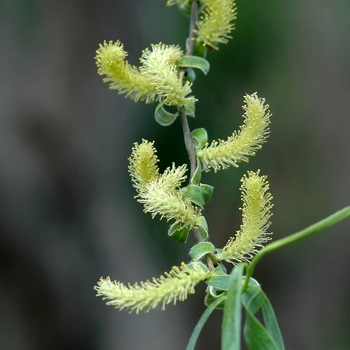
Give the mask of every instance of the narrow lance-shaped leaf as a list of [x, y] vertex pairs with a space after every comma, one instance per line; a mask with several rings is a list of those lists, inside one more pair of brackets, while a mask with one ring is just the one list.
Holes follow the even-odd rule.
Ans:
[[214, 253], [215, 249], [214, 245], [210, 242], [202, 242], [198, 243], [192, 247], [189, 254], [193, 260], [198, 260], [202, 259], [205, 255]]
[[155, 118], [158, 123], [163, 126], [168, 126], [172, 124], [176, 119], [178, 115], [178, 112], [174, 113], [171, 113], [167, 111], [164, 107], [162, 103], [161, 103], [157, 105], [155, 112]]
[[200, 69], [205, 75], [209, 72], [210, 66], [209, 62], [205, 59], [201, 57], [193, 56], [183, 56], [180, 60], [176, 62], [177, 66], [182, 67], [188, 67]]
[[241, 300], [242, 282], [242, 278], [244, 267], [243, 265], [237, 265], [232, 271], [230, 277], [228, 286], [227, 297], [224, 310], [223, 322], [222, 327], [222, 350], [241, 350], [241, 340], [240, 336], [241, 332]]

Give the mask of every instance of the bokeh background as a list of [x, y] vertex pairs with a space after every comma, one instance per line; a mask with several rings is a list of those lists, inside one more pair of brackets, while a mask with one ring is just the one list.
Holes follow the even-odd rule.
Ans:
[[[168, 306], [165, 311], [136, 315], [107, 308], [92, 288], [100, 277], [109, 275], [114, 279], [133, 282], [157, 276], [188, 259], [187, 252], [194, 240], [185, 245], [167, 238], [167, 224], [142, 213], [142, 207], [133, 198], [135, 193], [127, 173], [127, 162], [133, 143], [142, 139], [155, 140], [162, 170], [174, 161], [179, 165], [187, 161], [179, 121], [167, 128], [160, 127], [153, 119], [154, 105], [135, 104], [110, 90], [97, 74], [94, 59], [95, 50], [103, 40], [121, 40], [129, 54], [128, 60], [136, 65], [143, 49], [153, 43], [184, 44], [187, 34], [188, 19], [180, 14], [176, 7], [167, 8], [163, 0], [136, 1], [100, 0], [0, 0], [0, 348], [4, 350], [83, 350], [184, 349], [194, 326], [203, 311], [204, 283], [186, 302]], [[248, 164], [214, 174], [205, 174], [203, 180], [215, 186], [214, 197], [205, 210], [213, 243], [221, 247], [240, 226], [239, 179], [249, 168], [268, 175], [275, 203], [272, 230], [276, 239], [291, 234], [350, 204], [350, 4], [348, 0], [238, 0], [238, 16], [234, 38], [229, 44], [208, 55], [212, 70], [205, 78], [199, 71], [193, 90], [198, 99], [196, 119], [190, 121], [191, 128], [206, 127], [210, 138], [225, 138], [242, 123], [243, 94], [256, 91], [269, 102], [273, 115], [270, 139]], [[279, 251], [261, 261], [255, 275], [273, 304], [284, 335], [287, 349], [350, 349], [350, 343], [350, 228], [349, 219], [317, 236]], [[221, 311], [216, 311], [199, 339], [198, 350], [220, 349]]]

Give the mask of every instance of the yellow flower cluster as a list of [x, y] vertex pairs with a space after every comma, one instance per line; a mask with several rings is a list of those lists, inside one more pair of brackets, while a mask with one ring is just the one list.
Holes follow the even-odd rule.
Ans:
[[127, 287], [124, 283], [117, 281], [111, 281], [109, 277], [101, 279], [94, 288], [97, 292], [97, 296], [102, 296], [104, 300], [108, 300], [107, 305], [112, 305], [118, 310], [128, 309], [137, 313], [143, 311], [147, 312], [151, 309], [155, 309], [159, 307], [164, 310], [166, 305], [170, 303], [176, 304], [176, 301], [184, 301], [188, 294], [194, 294], [194, 287], [208, 276], [209, 272], [205, 265], [199, 262], [194, 262], [188, 265], [182, 263], [180, 267], [174, 266], [170, 272], [166, 272], [164, 277], [163, 275], [158, 278], [154, 278], [150, 281], [136, 283], [133, 285], [128, 284]]
[[242, 107], [245, 110], [244, 123], [240, 128], [240, 132], [235, 132], [225, 141], [221, 140], [212, 142], [211, 145], [206, 144], [203, 148], [197, 151], [197, 156], [202, 165], [203, 169], [207, 171], [212, 168], [216, 171], [220, 169], [225, 169], [231, 166], [238, 166], [237, 163], [243, 161], [248, 162], [248, 156], [255, 156], [255, 151], [261, 148], [261, 144], [265, 142], [268, 135], [269, 135], [270, 113], [268, 110], [269, 105], [264, 105], [265, 99], [260, 98], [255, 94], [245, 96], [244, 98], [246, 105]]
[[196, 100], [193, 96], [187, 97], [191, 90], [191, 84], [187, 82], [182, 84], [183, 73], [179, 74], [175, 63], [183, 56], [183, 52], [179, 46], [162, 44], [152, 45], [152, 50], [147, 49], [143, 51], [142, 57], [140, 58], [141, 64], [140, 68], [130, 65], [125, 59], [128, 53], [124, 50], [123, 45], [120, 41], [114, 42], [111, 41], [100, 44], [99, 48], [96, 52], [96, 63], [98, 67], [98, 74], [105, 77], [103, 82], [110, 82], [110, 89], [116, 89], [119, 93], [124, 94], [136, 102], [143, 99], [147, 103], [159, 101], [167, 105], [174, 105], [180, 107], [187, 105], [192, 106]]
[[167, 46], [163, 44], [158, 44], [156, 45], [152, 45], [152, 50], [145, 49], [140, 60], [142, 64], [139, 71], [150, 80], [149, 81], [156, 89], [159, 96], [164, 104], [169, 105], [183, 106], [195, 101], [194, 96], [186, 97], [191, 91], [191, 84], [187, 81], [184, 85], [182, 82], [184, 72], [179, 73], [175, 64], [184, 54], [178, 46]]
[[270, 239], [271, 233], [266, 233], [270, 224], [269, 219], [272, 215], [270, 211], [273, 205], [271, 203], [272, 195], [268, 192], [269, 186], [266, 176], [259, 176], [259, 172], [249, 171], [241, 180], [241, 198], [243, 202], [242, 213], [242, 224], [235, 237], [231, 237], [221, 252], [215, 256], [217, 260], [224, 260], [233, 263], [238, 263], [244, 261], [249, 261], [257, 252], [259, 248]]
[[107, 76], [102, 81], [110, 83], [110, 89], [118, 90], [119, 94], [124, 94], [136, 102], [140, 100], [144, 100], [148, 103], [152, 103], [158, 99], [156, 87], [150, 84], [146, 76], [141, 75], [137, 67], [130, 65], [125, 59], [128, 54], [124, 49], [122, 44], [119, 40], [115, 43], [111, 41], [100, 44], [99, 48], [96, 52], [96, 62], [98, 69], [98, 74]]
[[217, 44], [226, 44], [232, 37], [229, 35], [234, 28], [232, 21], [236, 19], [237, 13], [234, 0], [202, 0], [205, 4], [205, 8], [197, 24], [197, 29], [194, 31], [196, 35], [196, 41], [204, 45], [214, 49], [218, 49]]
[[179, 225], [179, 229], [186, 228], [190, 229], [196, 226], [196, 221], [201, 215], [200, 211], [197, 207], [193, 206], [189, 199], [185, 199], [183, 193], [180, 188], [181, 183], [186, 179], [186, 175], [187, 167], [184, 165], [177, 167], [173, 164], [172, 168], [168, 168], [160, 175], [156, 164], [158, 161], [153, 143], [143, 140], [141, 144], [135, 143], [129, 161], [129, 172], [135, 187], [138, 192], [138, 201], [144, 205], [144, 211], [151, 213], [153, 219], [157, 214], [168, 221], [173, 219]]
[[159, 170], [157, 164], [159, 161], [154, 146], [154, 142], [149, 142], [143, 139], [141, 144], [135, 143], [132, 150], [132, 154], [129, 159], [130, 164], [128, 168], [134, 186], [138, 192], [145, 188], [148, 183], [155, 179], [159, 176]]

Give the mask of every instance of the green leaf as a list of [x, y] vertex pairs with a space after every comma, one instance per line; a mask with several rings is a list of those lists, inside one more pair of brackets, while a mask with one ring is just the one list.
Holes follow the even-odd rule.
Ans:
[[212, 271], [211, 275], [213, 276], [213, 275], [217, 276], [222, 275], [227, 275], [227, 270], [225, 266], [221, 263], [217, 263], [217, 265], [213, 271]]
[[212, 287], [218, 290], [227, 291], [228, 287], [229, 275], [227, 275], [227, 271], [225, 267], [225, 266], [220, 263], [218, 263], [218, 264], [215, 268], [211, 273], [209, 278], [206, 281], [207, 285]]
[[197, 43], [195, 46], [194, 53], [193, 53], [195, 56], [204, 57], [202, 58], [206, 57], [207, 51], [206, 45], [205, 47], [202, 43]]
[[199, 186], [197, 185], [191, 184], [187, 186], [185, 193], [185, 198], [189, 198], [193, 203], [202, 208], [205, 202], [203, 197], [202, 192]]
[[254, 315], [261, 307], [265, 299], [264, 295], [262, 292], [260, 285], [253, 285], [255, 286], [250, 285], [242, 295], [242, 303], [246, 309], [250, 311]]
[[242, 279], [244, 265], [237, 265], [232, 271], [229, 279], [227, 297], [224, 310], [222, 329], [222, 350], [241, 350], [241, 341], [240, 337], [241, 327], [241, 301]]
[[171, 113], [165, 110], [162, 103], [159, 103], [156, 108], [155, 113], [155, 118], [158, 123], [163, 126], [168, 126], [172, 124], [176, 119], [178, 115], [178, 113]]
[[230, 276], [228, 275], [223, 275], [221, 276], [214, 276], [207, 280], [206, 281], [206, 282], [208, 285], [213, 287], [218, 290], [227, 291], [228, 289], [228, 285]]
[[184, 107], [186, 114], [187, 115], [191, 117], [194, 117], [195, 115], [195, 102], [192, 98], [191, 100], [186, 101], [184, 105]]
[[186, 70], [184, 77], [184, 81], [188, 81], [188, 82], [192, 83], [194, 82], [196, 78], [196, 74], [194, 70], [195, 69], [193, 69], [189, 67]]
[[185, 55], [178, 61], [176, 63], [178, 67], [188, 67], [200, 69], [204, 74], [208, 73], [210, 69], [210, 65], [208, 61], [205, 58], [196, 56], [187, 56]]
[[244, 335], [245, 341], [249, 349], [250, 350], [280, 350], [278, 346], [272, 337], [266, 329], [256, 317], [246, 308], [246, 319], [244, 329]]
[[201, 165], [199, 161], [197, 161], [197, 166], [194, 174], [191, 180], [191, 184], [198, 185], [200, 183], [202, 170], [201, 167]]
[[168, 235], [178, 241], [182, 243], [186, 243], [189, 233], [189, 229], [187, 228], [178, 228], [181, 226], [177, 223], [175, 223], [171, 225], [168, 231]]
[[202, 315], [194, 329], [189, 341], [188, 346], [187, 344], [186, 350], [194, 350], [195, 348], [196, 343], [200, 333], [202, 330], [206, 322], [211, 314], [216, 308], [218, 305], [224, 301], [225, 297], [220, 297], [222, 298], [219, 298], [209, 306], [207, 308]]
[[179, 3], [177, 4], [179, 9], [184, 15], [189, 16], [190, 16], [191, 12], [191, 4], [192, 6], [191, 2], [182, 2], [184, 3]]
[[205, 255], [214, 253], [215, 249], [214, 245], [210, 242], [201, 242], [196, 244], [191, 248], [191, 249], [189, 253], [190, 257], [194, 260], [199, 260], [205, 256]]
[[204, 240], [208, 238], [209, 234], [208, 233], [208, 226], [206, 220], [204, 216], [201, 216], [196, 219], [195, 225], [198, 229], [201, 235], [201, 236]]
[[264, 295], [264, 301], [262, 304], [262, 312], [264, 321], [266, 328], [273, 338], [277, 344], [280, 350], [284, 350], [285, 349], [283, 340], [274, 311], [271, 304], [266, 295], [262, 292]]
[[207, 131], [203, 128], [197, 128], [192, 131], [191, 134], [192, 139], [194, 140], [196, 149], [200, 149], [201, 148], [206, 144], [208, 140], [208, 136]]
[[206, 184], [200, 184], [200, 188], [201, 192], [204, 202], [204, 204], [208, 202], [211, 199], [213, 192], [214, 187]]
[[[208, 307], [218, 300], [218, 298], [222, 298], [224, 295], [226, 298], [226, 293], [222, 291], [218, 293], [215, 295], [213, 295], [212, 290], [214, 288], [208, 288], [208, 292], [205, 297], [204, 302], [204, 304]], [[217, 309], [224, 309], [225, 303], [225, 298], [221, 303], [216, 306]]]
[[[246, 290], [242, 295], [241, 300], [246, 312], [246, 321], [244, 329], [244, 336], [249, 349], [273, 349], [284, 350], [283, 340], [278, 326], [276, 318], [271, 305], [268, 299], [257, 281], [252, 278], [250, 278], [248, 286]], [[261, 308], [262, 308], [263, 317], [265, 326], [253, 315]]]

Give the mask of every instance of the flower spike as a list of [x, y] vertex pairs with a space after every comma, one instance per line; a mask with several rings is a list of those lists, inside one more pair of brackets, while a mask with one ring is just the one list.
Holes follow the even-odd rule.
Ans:
[[215, 171], [233, 166], [238, 167], [237, 163], [243, 161], [248, 162], [248, 156], [255, 156], [255, 151], [261, 148], [261, 144], [265, 142], [268, 135], [269, 135], [270, 113], [268, 110], [269, 105], [264, 105], [265, 99], [259, 98], [255, 93], [244, 97], [246, 104], [243, 108], [245, 110], [244, 123], [240, 128], [240, 132], [235, 132], [225, 141], [221, 140], [212, 142], [210, 146], [207, 144], [201, 149], [197, 150], [197, 156], [202, 165], [203, 169], [207, 171], [212, 167]]
[[159, 170], [157, 164], [159, 160], [156, 154], [156, 150], [154, 147], [154, 142], [149, 142], [143, 139], [141, 144], [135, 143], [131, 155], [128, 159], [130, 163], [129, 167], [128, 167], [130, 175], [132, 179], [133, 185], [137, 190], [139, 192], [143, 190], [149, 182], [155, 179], [159, 176]]
[[243, 176], [241, 180], [241, 198], [243, 202], [242, 213], [242, 224], [235, 237], [231, 237], [221, 252], [215, 256], [217, 260], [224, 260], [233, 263], [238, 263], [244, 261], [248, 261], [257, 253], [259, 248], [263, 247], [263, 244], [270, 240], [271, 233], [266, 233], [270, 224], [269, 219], [272, 215], [270, 211], [273, 205], [271, 203], [272, 195], [268, 192], [269, 186], [266, 176], [259, 176], [259, 171], [255, 172], [249, 170], [248, 174]]
[[94, 288], [97, 292], [97, 296], [102, 296], [104, 300], [108, 300], [107, 305], [112, 305], [118, 310], [128, 309], [137, 313], [141, 311], [147, 312], [152, 309], [160, 307], [163, 311], [166, 305], [172, 303], [175, 305], [177, 301], [184, 301], [188, 294], [194, 294], [194, 287], [208, 276], [209, 272], [207, 268], [204, 264], [198, 262], [194, 262], [188, 265], [182, 263], [180, 267], [174, 266], [170, 272], [166, 272], [164, 277], [154, 278], [150, 281], [136, 283], [133, 285], [128, 284], [127, 287], [124, 283], [117, 281], [112, 282], [109, 277], [101, 279]]
[[159, 174], [159, 170], [157, 164], [158, 160], [154, 146], [154, 142], [150, 142], [143, 140], [141, 144], [135, 143], [129, 161], [129, 172], [134, 186], [138, 193], [138, 202], [144, 204], [144, 212], [150, 212], [153, 219], [157, 214], [168, 221], [174, 219], [179, 228], [186, 228], [191, 229], [197, 225], [196, 221], [201, 215], [200, 210], [193, 206], [190, 199], [184, 197], [184, 193], [180, 188], [181, 184], [186, 178], [187, 167], [185, 164], [179, 167], [173, 165], [165, 170], [163, 174]]
[[187, 167], [183, 166], [174, 169], [166, 174], [151, 182], [146, 186], [145, 190], [140, 193], [138, 201], [144, 204], [144, 212], [150, 212], [153, 218], [157, 215], [161, 215], [161, 219], [166, 218], [167, 221], [171, 220], [175, 220], [175, 223], [179, 225], [179, 229], [184, 228], [193, 229], [197, 224], [197, 220], [201, 215], [200, 210], [192, 205], [191, 199], [185, 199], [183, 192], [179, 189], [175, 189], [174, 186], [185, 178], [184, 173]]
[[140, 60], [142, 64], [140, 68], [141, 73], [148, 78], [150, 82], [155, 88], [163, 103], [170, 106], [172, 105], [180, 107], [194, 104], [196, 99], [192, 96], [186, 97], [191, 91], [191, 84], [187, 81], [184, 85], [182, 82], [184, 72], [179, 74], [175, 62], [179, 60], [183, 55], [183, 53], [179, 46], [171, 45], [167, 45], [160, 43], [156, 45], [152, 45], [152, 50], [145, 49]]
[[105, 75], [104, 82], [110, 82], [110, 89], [118, 90], [120, 94], [124, 94], [136, 102], [140, 100], [145, 100], [146, 103], [151, 103], [159, 100], [157, 93], [156, 87], [150, 83], [147, 77], [141, 75], [137, 67], [131, 65], [125, 60], [127, 53], [124, 49], [122, 44], [119, 40], [114, 43], [111, 41], [100, 44], [99, 48], [96, 52], [96, 62], [98, 69], [98, 74], [102, 76]]
[[232, 37], [229, 35], [234, 28], [232, 21], [237, 18], [236, 5], [233, 0], [203, 0], [206, 6], [200, 19], [197, 25], [198, 29], [194, 30], [197, 42], [214, 49], [218, 50], [217, 44], [226, 44]]

